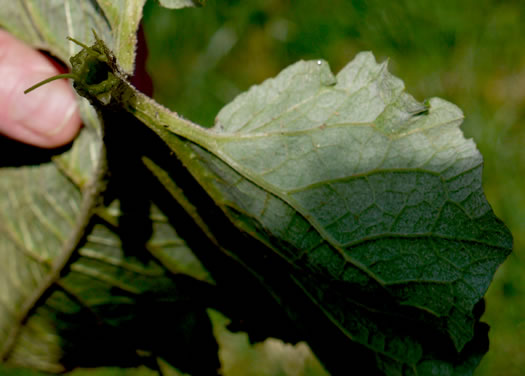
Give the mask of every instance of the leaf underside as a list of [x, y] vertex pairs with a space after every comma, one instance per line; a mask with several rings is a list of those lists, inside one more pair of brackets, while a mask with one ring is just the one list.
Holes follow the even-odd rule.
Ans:
[[204, 5], [205, 1], [206, 0], [159, 0], [159, 3], [164, 7], [172, 9], [178, 9], [190, 7], [198, 7]]
[[[294, 210], [293, 216], [275, 225], [275, 220], [266, 222], [264, 209], [250, 213], [267, 227], [286, 229], [282, 224], [296, 226], [279, 237], [294, 233], [290, 243], [296, 245], [298, 252], [292, 261], [311, 264], [311, 269], [321, 268], [329, 279], [352, 281], [355, 270], [388, 291], [400, 304], [425, 310], [446, 321], [447, 331], [459, 350], [470, 340], [473, 331], [465, 329], [464, 320], [484, 294], [498, 265], [506, 258], [512, 246], [509, 232], [494, 215], [483, 194], [481, 183], [482, 159], [472, 140], [465, 140], [459, 128], [463, 113], [455, 106], [440, 99], [429, 99], [427, 109], [405, 93], [402, 82], [388, 73], [385, 63], [377, 65], [371, 53], [361, 53], [334, 78], [324, 62], [300, 62], [286, 69], [277, 77], [239, 97], [219, 113], [215, 129], [217, 144], [212, 151], [251, 182], [276, 196]], [[318, 236], [305, 238], [308, 231]]]
[[242, 94], [220, 112], [204, 148], [171, 136], [164, 137], [181, 159], [188, 156], [185, 163], [234, 223], [260, 240], [291, 265], [298, 286], [350, 340], [361, 344], [376, 354], [379, 367], [384, 374], [460, 374], [475, 367], [482, 355], [484, 327], [478, 324], [479, 316], [474, 311], [488, 287], [494, 272], [511, 250], [512, 238], [505, 226], [494, 216], [482, 192], [481, 181], [482, 159], [472, 140], [465, 140], [459, 128], [463, 116], [457, 107], [440, 99], [432, 99], [422, 105], [405, 93], [402, 82], [388, 73], [385, 64], [377, 64], [370, 53], [361, 53], [334, 78], [323, 61], [300, 62], [286, 69], [276, 77]]

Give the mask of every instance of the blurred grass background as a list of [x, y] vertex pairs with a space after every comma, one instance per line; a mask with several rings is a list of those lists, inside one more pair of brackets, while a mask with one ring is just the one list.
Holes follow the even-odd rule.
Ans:
[[[150, 0], [145, 8], [144, 27], [150, 52], [148, 67], [154, 81], [155, 99], [199, 124], [210, 126], [220, 108], [249, 87], [275, 75], [288, 65], [300, 59], [326, 59], [336, 73], [361, 50], [372, 50], [379, 62], [389, 58], [390, 72], [404, 80], [408, 92], [420, 100], [435, 96], [449, 100], [462, 108], [466, 117], [462, 128], [467, 138], [473, 138], [484, 157], [484, 190], [495, 212], [507, 224], [514, 236], [514, 252], [498, 271], [486, 297], [487, 307], [483, 320], [490, 324], [490, 349], [474, 376], [525, 375], [525, 75], [525, 2], [521, 0], [333, 0], [325, 3], [315, 0], [209, 0], [204, 8], [167, 11]], [[294, 348], [280, 343], [251, 347], [241, 333], [234, 335], [224, 330], [224, 318], [214, 315], [222, 351], [221, 355], [229, 376], [253, 375], [278, 376], [322, 375], [319, 365], [302, 344]], [[150, 376], [151, 372], [145, 369], [124, 370], [103, 368], [95, 376]], [[1, 375], [35, 376], [34, 372], [0, 370]], [[76, 376], [94, 376], [94, 372], [79, 370], [70, 374]], [[240, 349], [240, 356], [232, 355]]]

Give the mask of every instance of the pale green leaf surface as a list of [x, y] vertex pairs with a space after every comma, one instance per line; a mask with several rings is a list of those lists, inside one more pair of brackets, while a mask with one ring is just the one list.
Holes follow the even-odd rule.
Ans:
[[[447, 316], [456, 309], [468, 314], [484, 294], [495, 270], [511, 250], [511, 235], [494, 216], [482, 192], [481, 181], [482, 159], [472, 140], [465, 140], [459, 128], [463, 113], [455, 106], [440, 99], [429, 100], [427, 109], [404, 92], [402, 82], [388, 73], [385, 63], [377, 65], [371, 53], [361, 53], [334, 78], [324, 61], [300, 62], [286, 69], [277, 77], [241, 95], [219, 113], [214, 131], [217, 136], [212, 151], [251, 181], [282, 199], [298, 212], [322, 237], [323, 243], [310, 250], [307, 257], [321, 262], [333, 278], [341, 279], [348, 268], [356, 267], [397, 296], [401, 303], [430, 311], [438, 317]], [[459, 350], [471, 339], [470, 329], [461, 334], [454, 327], [459, 323], [450, 322], [450, 333]]]
[[69, 63], [68, 58], [79, 51], [80, 47], [67, 40], [68, 36], [81, 41], [91, 41], [93, 29], [112, 46], [112, 39], [111, 27], [95, 2], [78, 0], [53, 0], [49, 1], [29, 0], [6, 1], [0, 12], [0, 27], [4, 28], [20, 39], [33, 46], [48, 50], [67, 64]]
[[[5, 359], [17, 341], [28, 314], [48, 285], [48, 279], [53, 277], [56, 273], [55, 261], [69, 254], [78, 241], [78, 233], [75, 229], [81, 230], [85, 225], [86, 207], [82, 208], [82, 194], [52, 163], [39, 166], [15, 168], [3, 168], [0, 172], [0, 186], [5, 193], [0, 201], [1, 214], [2, 218], [0, 227], [1, 237], [0, 256], [2, 272], [0, 276], [1, 281], [0, 328], [1, 357]], [[32, 329], [35, 333], [44, 328], [38, 327]], [[48, 348], [50, 355], [55, 351]], [[32, 356], [26, 359], [31, 362]]]
[[135, 55], [136, 33], [142, 14], [142, 10], [145, 0], [115, 1], [104, 0], [96, 1], [70, 0], [53, 0], [49, 1], [31, 0], [18, 0], [6, 2], [0, 12], [0, 27], [4, 28], [22, 40], [33, 46], [47, 50], [68, 64], [68, 58], [80, 50], [80, 46], [66, 39], [68, 36], [88, 44], [93, 40], [92, 29], [98, 34], [115, 53], [122, 68], [126, 73], [131, 74], [133, 70]]
[[137, 41], [136, 32], [140, 21], [142, 17], [142, 10], [146, 0], [96, 0], [102, 9], [111, 26], [113, 37], [113, 44], [111, 48], [117, 58], [122, 69], [129, 74], [133, 74], [135, 57], [135, 48]]
[[322, 366], [312, 353], [307, 344], [302, 341], [294, 345], [274, 338], [269, 338], [265, 341], [260, 343], [251, 343], [246, 333], [233, 333], [227, 329], [228, 319], [216, 311], [208, 310], [214, 326], [214, 331], [220, 345], [219, 353], [222, 364], [222, 374], [226, 376], [272, 376], [276, 375], [305, 376], [329, 376]]
[[[16, 342], [7, 360], [10, 364], [55, 372], [59, 372], [78, 365], [103, 364], [109, 353], [114, 364], [132, 365], [139, 361], [136, 351], [143, 342], [130, 340], [130, 334], [138, 337], [139, 333], [129, 333], [129, 329], [138, 325], [145, 325], [143, 312], [155, 312], [157, 303], [165, 310], [168, 306], [161, 303], [167, 299], [177, 303], [192, 300], [191, 291], [175, 287], [168, 271], [152, 259], [142, 261], [124, 249], [118, 230], [110, 230], [104, 222], [96, 221], [92, 230], [87, 236], [85, 244], [77, 251], [75, 261], [68, 266], [69, 272], [47, 291], [48, 297], [36, 307], [21, 329]], [[147, 246], [159, 249], [157, 253], [168, 252], [173, 264], [178, 263], [179, 270], [171, 270], [175, 273], [199, 270], [198, 276], [206, 277], [206, 273], [187, 247], [171, 227], [166, 229], [166, 219], [157, 208], [152, 207], [151, 219], [153, 224], [153, 234]], [[118, 206], [112, 205], [106, 212], [105, 218], [117, 223], [120, 214]], [[176, 321], [163, 324], [168, 333], [170, 325], [179, 325]], [[154, 340], [161, 340], [162, 333], [153, 333]], [[23, 264], [19, 266], [21, 273], [27, 265]], [[27, 288], [33, 287], [26, 283]]]
[[[85, 100], [81, 100], [81, 112], [86, 125], [70, 150], [51, 161], [32, 166], [13, 168], [5, 167], [0, 170], [0, 185], [5, 193], [0, 200], [1, 241], [0, 254], [1, 265], [0, 281], [2, 300], [0, 316], [0, 349], [1, 359], [5, 359], [16, 344], [29, 313], [63, 267], [65, 262], [79, 242], [89, 217], [97, 182], [96, 169], [101, 157], [100, 124]], [[107, 26], [92, 4], [84, 2], [71, 9], [71, 2], [14, 1], [4, 5], [0, 11], [0, 25], [32, 46], [47, 49], [65, 62], [76, 47], [65, 39], [67, 35], [84, 39], [92, 27], [107, 36]], [[72, 30], [74, 21], [78, 29]], [[49, 354], [54, 354], [55, 350], [49, 349]], [[51, 364], [50, 369], [57, 365]]]
[[188, 247], [183, 239], [179, 237], [175, 230], [164, 215], [155, 205], [152, 209], [153, 237], [148, 244], [148, 250], [154, 255], [157, 260], [161, 261], [164, 266], [174, 274], [183, 274], [188, 275], [198, 280], [206, 281], [213, 284], [213, 280], [207, 271], [196, 256]]
[[195, 7], [202, 6], [205, 2], [205, 0], [159, 0], [159, 3], [164, 7], [172, 9], [178, 9], [190, 7]]

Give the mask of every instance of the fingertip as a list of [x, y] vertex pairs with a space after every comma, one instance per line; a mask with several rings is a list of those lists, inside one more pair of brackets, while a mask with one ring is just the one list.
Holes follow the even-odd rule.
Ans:
[[40, 147], [51, 148], [58, 147], [71, 142], [80, 129], [81, 121], [78, 111], [76, 97], [70, 84], [64, 79], [49, 83], [25, 95], [24, 90], [36, 83], [51, 76], [61, 73], [49, 58], [3, 31], [0, 31], [0, 55], [0, 76], [5, 77], [0, 88], [0, 132], [14, 139]]
[[59, 116], [51, 115], [43, 115], [43, 118], [51, 119], [48, 121], [53, 121], [52, 118], [57, 118], [56, 122], [54, 127], [46, 129], [46, 130], [42, 132], [37, 128], [35, 131], [35, 122], [31, 121], [27, 124], [23, 124], [23, 129], [28, 133], [21, 141], [44, 148], [54, 148], [62, 146], [72, 142], [80, 130], [82, 123], [75, 102], [75, 106], [64, 114]]

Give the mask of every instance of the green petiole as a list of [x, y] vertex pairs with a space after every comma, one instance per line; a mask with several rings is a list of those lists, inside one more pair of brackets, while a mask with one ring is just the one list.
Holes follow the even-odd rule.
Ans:
[[70, 73], [64, 73], [66, 74], [61, 74], [51, 77], [48, 78], [32, 86], [24, 91], [25, 95], [41, 86], [53, 81], [64, 78], [67, 78], [75, 80], [78, 77], [74, 74]]

